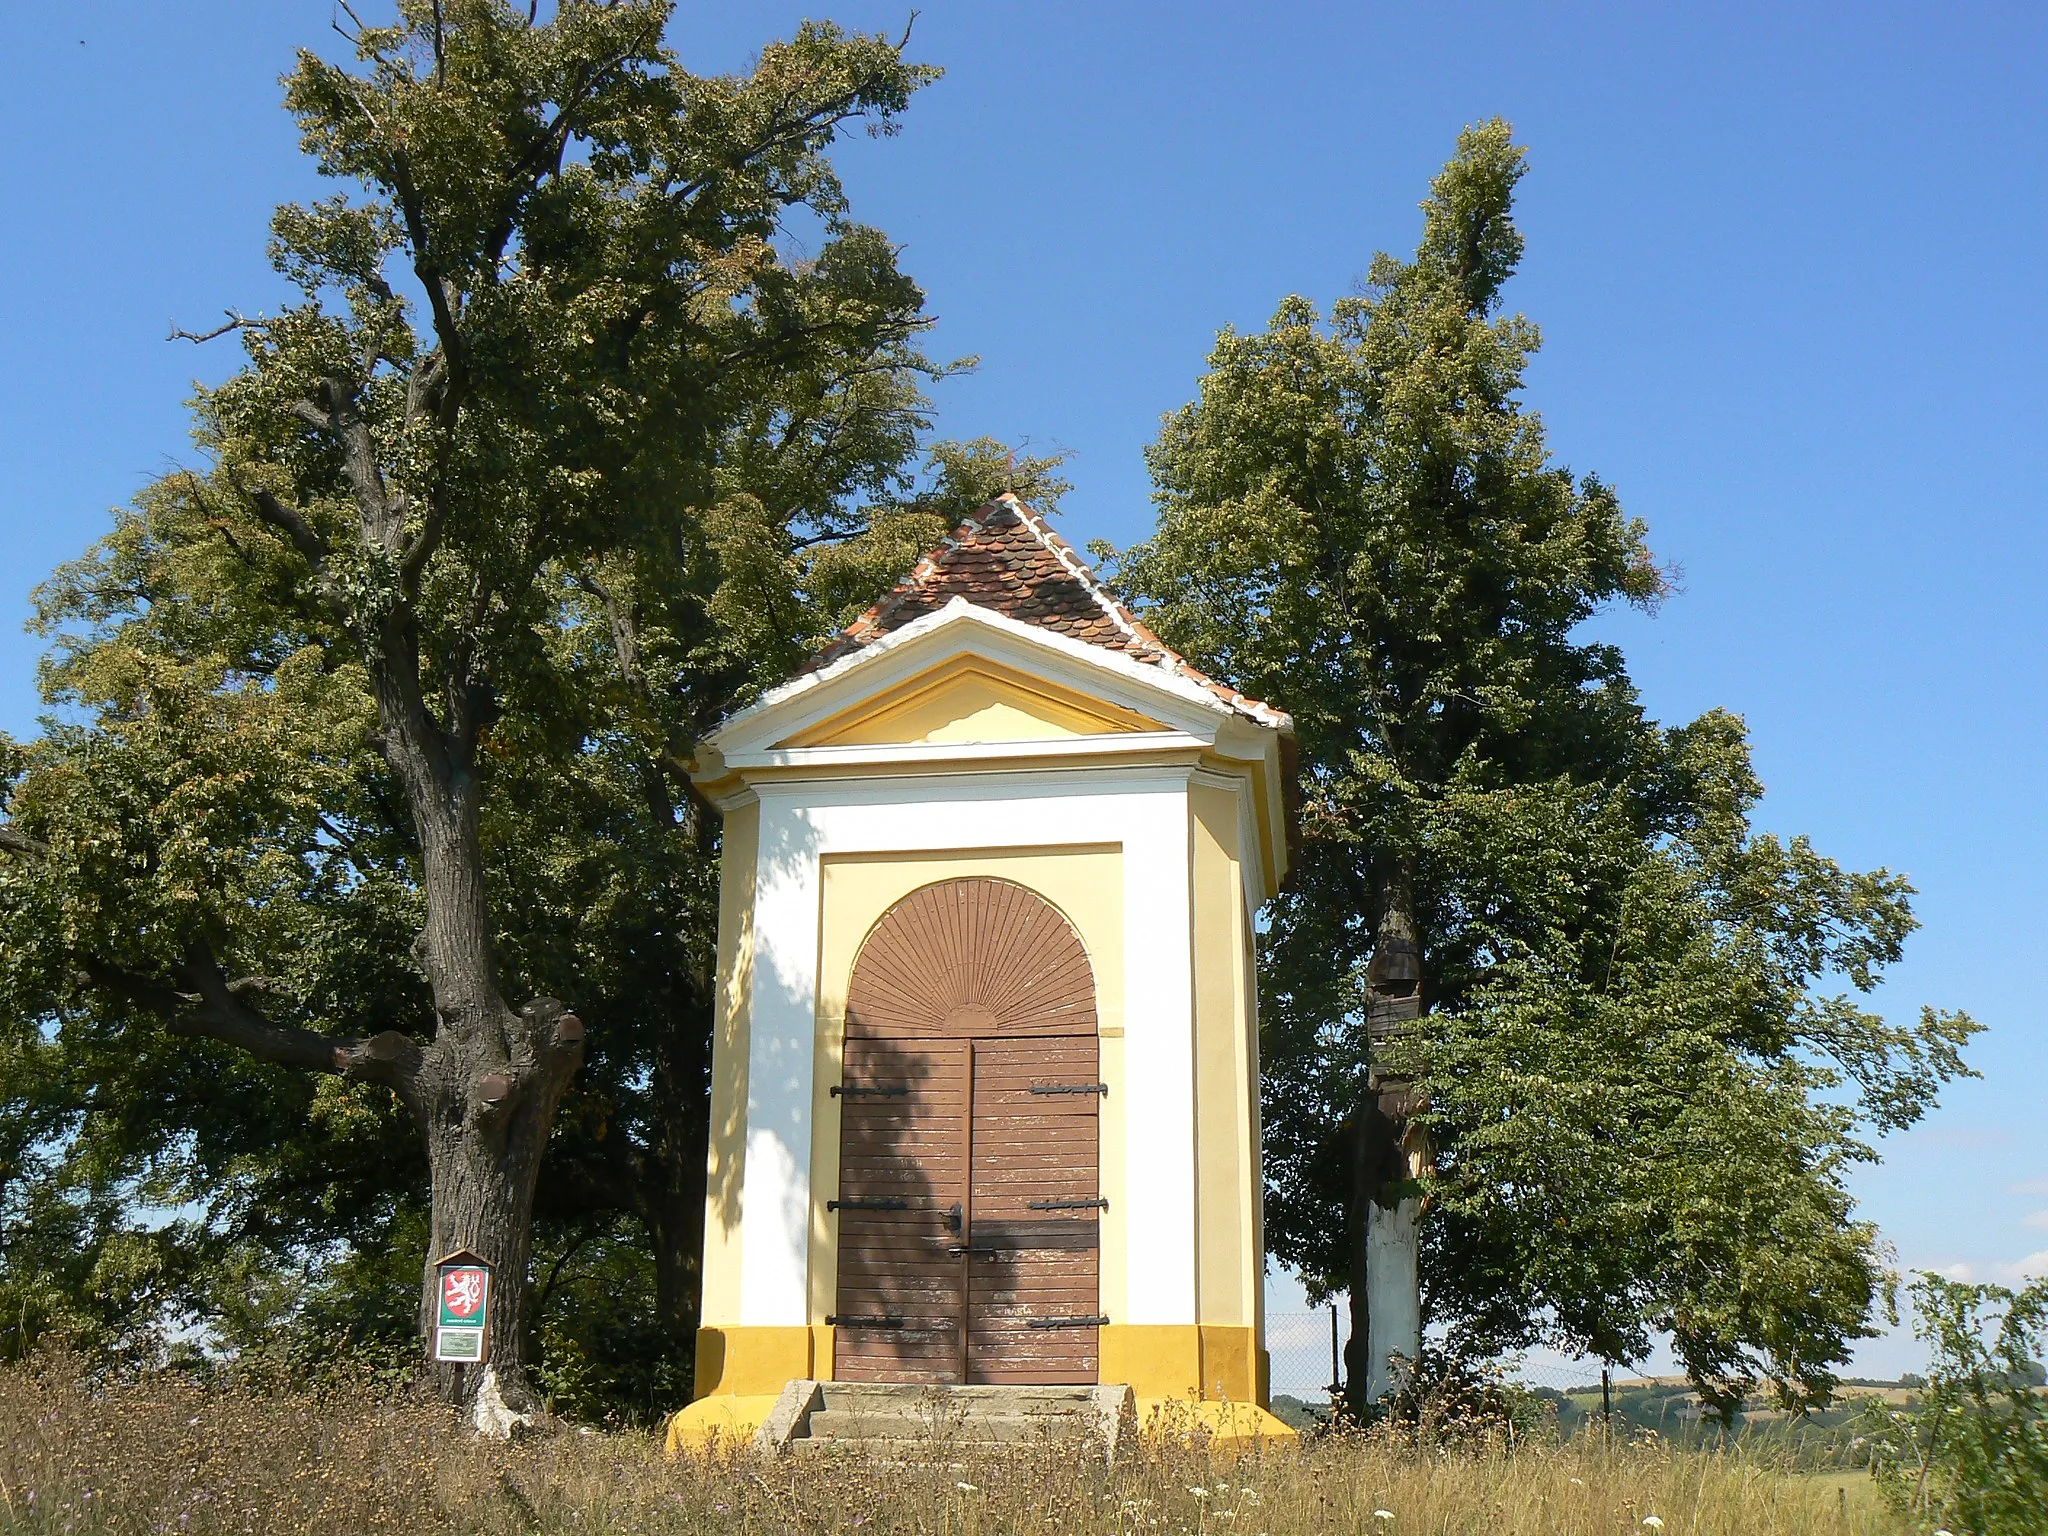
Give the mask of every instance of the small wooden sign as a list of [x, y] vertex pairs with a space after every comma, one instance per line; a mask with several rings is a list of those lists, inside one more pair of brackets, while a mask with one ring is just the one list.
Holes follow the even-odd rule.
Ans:
[[479, 1363], [488, 1358], [488, 1305], [492, 1278], [490, 1265], [473, 1253], [463, 1249], [437, 1260], [438, 1314], [435, 1357], [438, 1362]]

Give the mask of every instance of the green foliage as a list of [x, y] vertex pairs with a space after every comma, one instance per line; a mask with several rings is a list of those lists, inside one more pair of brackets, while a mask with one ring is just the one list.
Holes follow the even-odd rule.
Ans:
[[[340, 194], [276, 212], [270, 254], [297, 296], [275, 315], [230, 318], [246, 363], [193, 401], [196, 461], [151, 483], [99, 544], [40, 589], [48, 718], [38, 739], [0, 747], [0, 1350], [15, 1354], [51, 1330], [147, 1356], [177, 1337], [299, 1365], [337, 1348], [381, 1349], [414, 1324], [430, 1187], [420, 1125], [385, 1086], [340, 1075], [333, 1051], [385, 1031], [431, 1046], [450, 1028], [428, 922], [429, 857], [407, 755], [444, 766], [449, 798], [473, 795], [493, 983], [509, 997], [563, 997], [587, 1024], [582, 1067], [555, 1121], [537, 1194], [534, 1329], [551, 1386], [580, 1410], [648, 1414], [683, 1395], [694, 1323], [715, 918], [717, 822], [687, 778], [697, 736], [787, 670], [1010, 469], [1000, 444], [930, 445], [923, 298], [882, 234], [855, 221], [828, 152], [857, 123], [884, 134], [933, 72], [890, 41], [809, 22], [739, 76], [694, 77], [662, 43], [667, 0], [562, 4], [542, 23], [500, 0], [401, 0], [393, 26], [362, 29], [348, 65], [301, 54], [285, 88], [305, 148]], [[1052, 462], [1023, 460], [1019, 482], [1056, 490]]]
[[1910, 1406], [1873, 1405], [1868, 1423], [1872, 1468], [1893, 1508], [1919, 1520], [1922, 1529], [1944, 1528], [1962, 1536], [2032, 1536], [2048, 1507], [2048, 1397], [2042, 1393], [2040, 1360], [2048, 1351], [2048, 1281], [2033, 1281], [2016, 1291], [1993, 1285], [1966, 1284], [1925, 1272], [1911, 1286], [1916, 1315], [1915, 1332], [1934, 1352], [1926, 1383]]
[[[1862, 875], [1750, 825], [1759, 786], [1740, 719], [1717, 710], [1675, 729], [1646, 718], [1617, 647], [1584, 636], [1583, 622], [1617, 603], [1652, 609], [1667, 593], [1644, 533], [1605, 484], [1552, 461], [1541, 421], [1519, 398], [1538, 330], [1499, 306], [1522, 246], [1511, 208], [1525, 162], [1503, 122], [1469, 129], [1423, 206], [1423, 235], [1412, 260], [1376, 256], [1364, 291], [1321, 312], [1289, 297], [1262, 333], [1221, 333], [1195, 401], [1170, 417], [1149, 455], [1162, 519], [1156, 535], [1125, 554], [1117, 578], [1163, 635], [1204, 666], [1294, 714], [1300, 739], [1303, 846], [1288, 889], [1269, 908], [1261, 977], [1269, 1244], [1320, 1296], [1349, 1285], [1358, 1198], [1345, 1148], [1373, 1066], [1423, 1080], [1437, 1164], [1425, 1185], [1425, 1303], [1458, 1352], [1481, 1356], [1539, 1341], [1616, 1360], [1637, 1359], [1667, 1329], [1694, 1380], [1726, 1411], [1758, 1374], [1796, 1401], [1825, 1395], [1884, 1283], [1874, 1233], [1854, 1219], [1843, 1176], [1876, 1134], [1912, 1123], [1961, 1063], [1970, 1020], [1930, 1011], [1903, 1027], [1857, 1005], [1914, 926], [1907, 881], [1884, 870]], [[1367, 971], [1384, 913], [1408, 906], [1423, 948], [1423, 1025], [1373, 1063], [1366, 1029]]]

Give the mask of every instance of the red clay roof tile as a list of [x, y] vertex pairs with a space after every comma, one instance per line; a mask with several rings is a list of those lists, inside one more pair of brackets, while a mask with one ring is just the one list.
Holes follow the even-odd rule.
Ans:
[[1113, 650], [1188, 678], [1234, 709], [1269, 726], [1291, 729], [1287, 715], [1218, 682], [1187, 663], [1101, 585], [1078, 555], [1031, 508], [1007, 494], [978, 508], [939, 546], [925, 555], [893, 589], [845, 628], [802, 670], [810, 672], [843, 658], [876, 639], [937, 610], [956, 597], [1020, 621]]

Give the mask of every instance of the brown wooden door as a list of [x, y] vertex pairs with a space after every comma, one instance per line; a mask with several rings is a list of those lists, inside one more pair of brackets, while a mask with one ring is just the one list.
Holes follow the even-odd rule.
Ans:
[[1091, 1036], [984, 1039], [973, 1041], [967, 1281], [967, 1380], [972, 1383], [1091, 1383], [1098, 1378], [1099, 1249], [1100, 1245], [1098, 1040]]
[[966, 1281], [959, 1252], [967, 1187], [968, 1050], [966, 1041], [848, 1039], [841, 1096], [841, 1193], [836, 1202], [839, 1238], [836, 1373], [841, 1380], [960, 1382]]
[[957, 1382], [1093, 1382], [1098, 1374], [1100, 1091], [1092, 972], [1078, 938], [1055, 908], [1012, 881], [973, 879], [940, 882], [912, 893], [883, 917], [862, 947], [850, 985], [842, 1103], [835, 1373], [840, 1379]]

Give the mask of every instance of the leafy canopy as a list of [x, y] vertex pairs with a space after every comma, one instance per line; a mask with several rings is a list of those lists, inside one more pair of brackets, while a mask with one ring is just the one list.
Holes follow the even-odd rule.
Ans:
[[[1759, 792], [1740, 719], [1717, 710], [1676, 729], [1647, 719], [1616, 646], [1586, 636], [1584, 621], [1618, 604], [1651, 610], [1669, 593], [1640, 522], [1626, 517], [1608, 485], [1557, 464], [1521, 391], [1538, 330], [1500, 303], [1524, 246], [1511, 214], [1525, 156], [1499, 120], [1468, 129], [1423, 206], [1423, 234], [1412, 259], [1376, 256], [1362, 291], [1329, 310], [1291, 296], [1259, 334], [1221, 333], [1195, 401], [1169, 417], [1150, 454], [1161, 524], [1122, 559], [1118, 579], [1172, 644], [1296, 716], [1305, 843], [1290, 888], [1269, 907], [1261, 978], [1269, 1242], [1323, 1294], [1348, 1285], [1359, 1214], [1344, 1147], [1375, 1067], [1421, 1080], [1434, 1153], [1423, 1269], [1428, 1310], [1461, 1352], [1488, 1353], [1541, 1341], [1618, 1360], [1638, 1359], [1668, 1329], [1691, 1375], [1723, 1405], [1759, 1372], [1793, 1396], [1827, 1391], [1884, 1280], [1875, 1233], [1855, 1221], [1843, 1178], [1877, 1133], [1912, 1123], [1961, 1063], [1969, 1020], [1931, 1011], [1902, 1027], [1859, 1005], [1914, 925], [1906, 880], [1884, 871], [1860, 875], [1750, 824]], [[1423, 955], [1421, 1024], [1374, 1056], [1366, 1025], [1369, 960], [1392, 908], [1412, 919]]]
[[275, 214], [271, 257], [297, 297], [272, 315], [228, 317], [244, 366], [193, 401], [196, 460], [148, 485], [99, 544], [40, 590], [48, 716], [37, 740], [0, 744], [0, 966], [0, 1305], [10, 1352], [50, 1327], [147, 1350], [193, 1318], [229, 1349], [332, 1331], [409, 1332], [427, 1236], [428, 1163], [414, 1116], [384, 1086], [344, 1069], [380, 1031], [431, 1045], [450, 1017], [421, 826], [472, 826], [490, 969], [505, 995], [567, 998], [588, 1025], [581, 1070], [552, 1125], [537, 1198], [532, 1311], [544, 1382], [589, 1411], [658, 1412], [685, 1392], [696, 1301], [718, 826], [687, 780], [698, 733], [790, 665], [1006, 478], [1057, 495], [1054, 467], [987, 442], [931, 445], [923, 297], [882, 234], [855, 221], [828, 152], [853, 125], [886, 134], [933, 70], [906, 60], [902, 43], [808, 23], [738, 76], [691, 76], [662, 42], [668, 3], [563, 3], [545, 23], [498, 0], [404, 0], [393, 26], [360, 29], [351, 62], [301, 54], [285, 88], [307, 152], [342, 191]]

